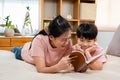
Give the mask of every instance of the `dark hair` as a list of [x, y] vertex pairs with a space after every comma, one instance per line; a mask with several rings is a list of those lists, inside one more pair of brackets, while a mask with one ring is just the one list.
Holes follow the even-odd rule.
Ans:
[[71, 30], [71, 27], [67, 20], [62, 17], [63, 16], [58, 15], [55, 19], [50, 22], [48, 29], [48, 35], [53, 35], [54, 37], [58, 37], [64, 33], [65, 32]]
[[72, 29], [71, 26], [66, 19], [65, 19], [60, 15], [59, 14], [56, 18], [51, 21], [48, 27], [48, 34], [44, 31], [44, 29], [40, 31], [40, 32], [36, 34], [34, 38], [38, 35], [40, 34], [44, 35], [53, 35], [54, 37], [58, 37], [63, 34], [63, 33]]
[[96, 25], [92, 23], [81, 23], [77, 29], [77, 36], [78, 38], [83, 37], [90, 40], [95, 39], [98, 33], [98, 31]]
[[33, 39], [38, 35], [40, 34], [45, 35], [49, 35], [43, 30], [45, 29], [42, 30], [33, 37]]
[[[35, 35], [33, 39], [38, 35], [42, 34], [40, 35], [47, 35], [45, 36], [50, 35], [51, 35], [55, 37], [59, 37], [61, 35], [65, 32], [71, 30], [71, 27], [67, 20], [62, 17], [63, 16], [58, 15], [56, 18], [51, 21], [48, 27], [48, 35], [44, 30], [44, 29], [40, 31], [40, 32]], [[30, 46], [29, 50], [31, 48], [31, 44]]]

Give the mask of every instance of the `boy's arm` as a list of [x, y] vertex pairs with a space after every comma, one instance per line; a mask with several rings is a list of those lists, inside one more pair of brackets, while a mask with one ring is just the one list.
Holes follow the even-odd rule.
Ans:
[[85, 54], [87, 58], [88, 62], [87, 63], [89, 68], [93, 70], [101, 70], [103, 67], [103, 62], [97, 60], [104, 54], [101, 53], [104, 51], [100, 51], [102, 52], [100, 53], [97, 55], [92, 57], [89, 51], [86, 51]]

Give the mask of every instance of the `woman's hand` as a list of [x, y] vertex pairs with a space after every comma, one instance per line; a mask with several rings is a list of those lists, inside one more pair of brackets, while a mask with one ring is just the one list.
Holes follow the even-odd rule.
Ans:
[[65, 56], [67, 57], [64, 57], [59, 61], [57, 65], [59, 69], [60, 73], [62, 71], [66, 72], [70, 72], [74, 70], [74, 68], [72, 64], [71, 63], [71, 58], [70, 60], [69, 56]]

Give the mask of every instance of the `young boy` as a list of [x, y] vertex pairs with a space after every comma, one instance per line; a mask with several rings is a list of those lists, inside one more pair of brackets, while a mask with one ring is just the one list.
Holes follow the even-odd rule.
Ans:
[[[86, 60], [88, 60], [92, 57], [100, 53], [100, 51], [101, 53], [103, 49], [98, 45], [96, 41], [96, 37], [98, 33], [97, 27], [93, 24], [91, 23], [84, 23], [80, 24], [80, 25], [77, 30], [77, 34], [78, 40], [77, 44], [73, 46], [73, 50], [75, 51], [79, 51], [84, 54], [84, 55], [86, 58]], [[93, 62], [88, 65], [88, 68], [92, 70], [101, 70], [103, 68], [103, 64], [106, 62], [106, 58], [104, 54], [106, 53], [104, 52], [102, 56], [97, 59]]]

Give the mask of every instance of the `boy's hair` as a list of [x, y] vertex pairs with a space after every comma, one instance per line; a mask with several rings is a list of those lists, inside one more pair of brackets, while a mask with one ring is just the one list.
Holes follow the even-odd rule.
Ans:
[[48, 27], [48, 35], [53, 35], [54, 37], [58, 37], [64, 33], [65, 32], [71, 30], [71, 27], [67, 20], [62, 17], [63, 16], [58, 15], [55, 19], [51, 21]]
[[91, 39], [95, 39], [98, 33], [98, 31], [96, 25], [91, 23], [81, 23], [77, 29], [77, 36], [78, 38], [83, 37], [86, 39], [93, 40]]

